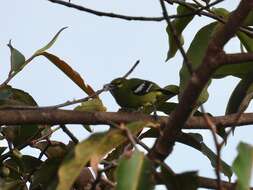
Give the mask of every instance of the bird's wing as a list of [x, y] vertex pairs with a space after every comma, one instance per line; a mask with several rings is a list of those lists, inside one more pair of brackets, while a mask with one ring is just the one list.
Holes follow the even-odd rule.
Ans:
[[149, 93], [153, 91], [156, 91], [160, 89], [160, 87], [156, 84], [152, 82], [147, 80], [137, 79], [130, 79], [132, 84], [133, 84], [133, 87], [131, 88], [134, 94], [137, 95], [141, 96]]

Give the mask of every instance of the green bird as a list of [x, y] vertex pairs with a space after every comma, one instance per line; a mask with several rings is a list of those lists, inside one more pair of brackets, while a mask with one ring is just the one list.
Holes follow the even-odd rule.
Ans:
[[156, 106], [165, 102], [170, 98], [178, 94], [178, 86], [172, 85], [170, 85], [164, 88], [159, 87], [158, 85], [153, 82], [150, 81], [137, 78], [128, 79], [124, 78], [118, 78], [111, 81], [110, 86], [110, 91], [113, 96], [120, 107], [127, 110], [139, 110], [145, 107], [149, 106], [149, 107], [153, 106], [153, 108], [156, 108]]

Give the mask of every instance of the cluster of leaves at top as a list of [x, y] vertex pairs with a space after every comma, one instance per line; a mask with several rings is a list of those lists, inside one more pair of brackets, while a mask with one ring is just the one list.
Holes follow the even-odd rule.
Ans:
[[[53, 189], [62, 190], [70, 189], [79, 185], [75, 181], [86, 166], [91, 166], [96, 170], [98, 165], [103, 158], [106, 162], [117, 161], [116, 167], [104, 172], [109, 180], [117, 182], [116, 189], [124, 190], [153, 189], [157, 183], [164, 184], [169, 189], [174, 189], [178, 190], [185, 189], [192, 190], [197, 189], [198, 185], [197, 176], [197, 172], [188, 172], [181, 174], [174, 174], [162, 165], [158, 177], [153, 174], [157, 172], [153, 167], [153, 163], [146, 158], [145, 154], [137, 149], [132, 152], [126, 151], [125, 147], [129, 144], [127, 136], [123, 131], [117, 128], [112, 128], [106, 132], [93, 134], [85, 140], [75, 145], [71, 142], [67, 145], [60, 142], [44, 140], [36, 141], [36, 139], [40, 139], [44, 134], [50, 132], [50, 126], [28, 125], [1, 126], [2, 140], [6, 139], [12, 148], [8, 151], [6, 147], [0, 147], [0, 157], [1, 161], [0, 172], [0, 189], [9, 190], [28, 189], [27, 182], [29, 182], [29, 189], [36, 190], [42, 189], [47, 190]], [[89, 85], [85, 83], [79, 74], [75, 71], [65, 62], [56, 56], [46, 51], [54, 44], [59, 34], [66, 28], [62, 28], [47, 45], [35, 52], [30, 58], [26, 59], [22, 53], [12, 46], [11, 41], [8, 45], [11, 51], [11, 68], [9, 74], [9, 78], [13, 77], [17, 74], [36, 57], [43, 56], [56, 66], [63, 72], [88, 95], [93, 95], [94, 91]], [[235, 89], [230, 98], [227, 108], [226, 114], [238, 112], [242, 107], [246, 108], [252, 98], [253, 80], [251, 74], [251, 62], [247, 62], [239, 65], [230, 65], [222, 66], [213, 76], [213, 78], [222, 78], [230, 75], [241, 78], [241, 80]], [[232, 168], [222, 160], [221, 167], [221, 171], [230, 179], [234, 171], [238, 178], [237, 188], [242, 190], [248, 189], [252, 163], [253, 148], [249, 145], [242, 143], [238, 146], [238, 155], [234, 162]], [[187, 52], [187, 56], [192, 64], [194, 69], [200, 65], [206, 50], [209, 40], [214, 32], [221, 24], [217, 22], [213, 22], [200, 29], [196, 34]], [[0, 105], [3, 109], [9, 106], [38, 106], [35, 100], [28, 93], [5, 84], [0, 87]], [[178, 141], [194, 148], [199, 151], [209, 159], [215, 169], [217, 157], [215, 153], [204, 144], [202, 136], [196, 133], [185, 134], [188, 140], [186, 143], [183, 138], [178, 138]], [[144, 128], [151, 128], [146, 132], [141, 134], [140, 138], [157, 138], [159, 134], [157, 127], [152, 123], [141, 121], [124, 125], [133, 135], [139, 135]], [[83, 103], [74, 109], [81, 111], [107, 111], [101, 100], [97, 97], [93, 99]], [[182, 32], [193, 19], [195, 14], [186, 17], [176, 18], [171, 22], [183, 46], [183, 37]], [[29, 145], [38, 149], [47, 156], [45, 161], [41, 161], [41, 155], [37, 158], [33, 156], [23, 155], [18, 151]], [[238, 32], [237, 37], [248, 52], [253, 51], [253, 40], [243, 32]], [[167, 27], [167, 31], [169, 38], [169, 49], [167, 59], [168, 60], [174, 57], [178, 49], [171, 31]], [[183, 91], [190, 76], [184, 63], [180, 72], [179, 96]], [[168, 114], [175, 108], [176, 103], [168, 102], [157, 109]], [[224, 9], [213, 9], [212, 11], [217, 15], [226, 19], [230, 13]], [[207, 86], [199, 97], [198, 106], [207, 101], [208, 97]], [[187, 14], [192, 12], [192, 10], [183, 6], [179, 5], [177, 11], [179, 15]], [[253, 23], [253, 12], [247, 19], [243, 25], [248, 26]], [[226, 131], [220, 131], [219, 136], [224, 137]], [[84, 127], [92, 132], [89, 126]], [[201, 114], [199, 111], [194, 114]]]

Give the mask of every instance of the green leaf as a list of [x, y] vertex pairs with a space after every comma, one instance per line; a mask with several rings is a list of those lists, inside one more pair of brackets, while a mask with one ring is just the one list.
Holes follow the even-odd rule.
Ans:
[[230, 13], [227, 9], [223, 8], [214, 8], [214, 7], [211, 9], [216, 15], [217, 16], [223, 17], [223, 19], [227, 20], [227, 18], [228, 18]]
[[[180, 18], [175, 18], [171, 23], [176, 32], [176, 33], [180, 40], [182, 46], [184, 44], [184, 40], [182, 34], [183, 31], [193, 18], [194, 16], [194, 14], [189, 16]], [[166, 29], [169, 39], [169, 51], [168, 51], [166, 60], [167, 62], [170, 58], [174, 57], [179, 48], [178, 47], [173, 34], [168, 25]], [[192, 13], [192, 9], [190, 9], [185, 6], [179, 5], [177, 8], [177, 13], [178, 15], [182, 15], [190, 13]]]
[[[53, 158], [55, 159], [50, 159], [46, 160], [34, 174], [34, 175], [31, 182], [30, 190], [35, 190], [39, 189], [48, 190], [55, 190], [58, 180], [57, 175], [57, 171], [61, 162], [61, 159], [59, 159]], [[68, 189], [70, 189], [69, 187]]]
[[47, 146], [47, 148], [45, 152], [45, 154], [49, 159], [54, 158], [63, 158], [69, 150], [69, 149], [64, 143], [56, 141], [52, 141], [51, 139], [50, 144], [49, 148], [48, 146], [48, 142], [46, 141], [42, 141], [37, 143], [32, 146], [34, 148], [36, 148], [42, 151], [44, 151]]
[[117, 180], [116, 190], [149, 190], [154, 189], [154, 185], [152, 173], [152, 162], [145, 157], [144, 153], [138, 151], [134, 151], [131, 156], [127, 155], [123, 156], [124, 157], [119, 160], [119, 163], [116, 172], [116, 182]]
[[0, 168], [0, 175], [1, 177], [5, 177], [5, 178], [9, 176], [10, 174], [10, 169], [9, 168], [2, 165]]
[[[217, 165], [217, 155], [203, 142], [203, 138], [200, 134], [196, 133], [183, 133], [181, 136], [177, 137], [177, 141], [192, 147], [200, 151], [210, 160], [211, 164], [215, 169]], [[221, 172], [229, 178], [229, 180], [230, 180], [233, 173], [231, 168], [227, 163], [222, 160], [221, 161]]]
[[241, 80], [233, 91], [228, 102], [226, 110], [226, 114], [230, 114], [240, 112], [240, 113], [245, 111], [249, 104], [253, 96], [253, 77], [251, 73], [249, 75]]
[[[200, 144], [202, 145], [201, 152], [207, 156], [210, 161], [212, 166], [214, 167], [212, 168], [216, 168], [217, 166], [217, 160], [218, 158], [216, 154], [207, 146], [203, 143]], [[221, 161], [221, 172], [228, 177], [229, 180], [229, 182], [233, 174], [231, 167], [225, 162], [222, 159]]]
[[[0, 89], [0, 107], [11, 106], [37, 106], [37, 104], [31, 95], [24, 91], [19, 89], [13, 88], [10, 86], [6, 85]], [[40, 126], [36, 125], [11, 125], [3, 128], [3, 133], [4, 133], [7, 140], [11, 141], [14, 145], [15, 147], [24, 143], [31, 137], [35, 135], [38, 131]]]
[[[14, 147], [16, 147], [25, 143], [27, 143], [34, 139], [35, 138], [37, 138], [33, 135], [36, 135], [39, 130], [39, 126], [37, 125], [30, 125], [26, 124], [28, 125], [10, 125], [3, 128], [3, 133], [4, 133], [7, 140], [13, 143]], [[41, 135], [39, 133], [37, 137]]]
[[62, 27], [64, 28], [60, 29], [50, 42], [42, 48], [36, 51], [29, 59], [25, 60], [25, 58], [23, 54], [16, 49], [11, 45], [11, 41], [9, 42], [8, 47], [10, 48], [11, 52], [11, 71], [18, 72], [24, 68], [22, 67], [24, 67], [36, 57], [42, 54], [47, 50], [54, 44], [57, 39], [57, 38], [62, 31], [68, 27]]
[[23, 180], [19, 180], [7, 179], [9, 180], [4, 179], [0, 179], [0, 189], [3, 190], [25, 190], [28, 188], [25, 188], [25, 184], [24, 184]]
[[0, 89], [0, 106], [9, 106], [13, 105], [24, 106], [26, 105], [37, 106], [37, 104], [36, 102], [31, 95], [24, 91], [19, 89], [13, 88], [11, 86], [7, 85], [1, 88]]
[[248, 190], [250, 186], [250, 182], [252, 171], [253, 152], [253, 148], [251, 145], [244, 143], [241, 142], [238, 146], [238, 154], [236, 158], [233, 163], [233, 169], [237, 176], [237, 184], [236, 189], [239, 190]]
[[73, 109], [79, 111], [93, 112], [97, 111], [101, 112], [105, 112], [106, 110], [106, 106], [105, 108], [101, 100], [97, 98], [93, 98], [95, 99], [91, 99], [87, 101], [80, 103], [82, 104]]
[[[106, 107], [105, 107], [100, 99], [96, 98], [92, 99], [91, 99], [87, 101], [80, 103], [82, 104], [73, 109], [79, 111], [93, 112], [97, 111], [104, 112], [106, 111]], [[84, 128], [89, 132], [93, 132], [90, 126], [91, 125], [83, 125]]]
[[12, 71], [16, 72], [21, 70], [23, 67], [25, 63], [25, 56], [19, 51], [12, 46], [11, 41], [8, 42], [10, 43], [6, 45], [10, 48], [11, 54], [11, 71]]
[[167, 170], [163, 167], [161, 167], [161, 177], [164, 184], [166, 185], [167, 189], [180, 190], [186, 190], [184, 189], [191, 190], [197, 190], [198, 186], [198, 181], [197, 172], [193, 171], [189, 172], [185, 172], [180, 174], [174, 174]]
[[[12, 158], [5, 161], [4, 164], [5, 166], [11, 170], [13, 176], [11, 177], [18, 179], [20, 179], [16, 177], [18, 176], [20, 177], [20, 173], [21, 174], [24, 176], [31, 172], [36, 168], [40, 166], [42, 163], [42, 161], [34, 157], [28, 155], [24, 155], [20, 158], [18, 158], [12, 157]], [[17, 171], [20, 172], [15, 174], [12, 172], [15, 172]]]
[[[59, 182], [57, 190], [61, 190], [70, 189], [70, 188], [81, 171], [84, 166], [91, 160], [94, 159], [99, 160], [114, 148], [115, 148], [121, 144], [126, 140], [126, 136], [122, 132], [121, 130], [117, 129], [112, 129], [107, 132], [101, 133], [97, 133], [92, 135], [87, 139], [77, 145], [74, 151], [67, 156], [60, 168], [58, 173], [59, 177]], [[149, 123], [143, 122], [135, 122], [125, 126], [134, 134], [138, 133], [142, 128]]]
[[247, 16], [243, 23], [244, 26], [252, 26], [253, 24], [253, 11], [250, 11], [250, 12]]
[[81, 76], [67, 64], [67, 63], [56, 56], [47, 52], [41, 52], [43, 53], [39, 54], [44, 56], [49, 60], [65, 74], [76, 84], [85, 92], [89, 95], [94, 95], [95, 93], [91, 86], [85, 83]]
[[68, 27], [64, 27], [60, 29], [49, 43], [42, 48], [38, 50], [34, 53], [34, 56], [36, 56], [44, 52], [50, 48], [55, 42], [57, 39], [57, 38], [61, 32], [67, 28]]
[[238, 32], [237, 35], [239, 39], [248, 52], [253, 52], [253, 39], [246, 34], [242, 32]]
[[39, 167], [43, 162], [37, 158], [36, 158], [32, 156], [27, 155], [23, 155], [21, 159], [21, 164], [22, 162], [21, 168], [22, 166], [22, 172], [28, 174], [26, 173], [30, 173], [34, 171], [34, 169]]
[[22, 165], [20, 164], [19, 164], [21, 159], [19, 159], [13, 156], [13, 158], [5, 160], [3, 163], [3, 166], [9, 170], [8, 172], [8, 176], [7, 177], [14, 180], [20, 180], [22, 175], [21, 167], [19, 165]]
[[[187, 56], [193, 67], [193, 69], [195, 69], [201, 64], [207, 49], [209, 40], [210, 40], [214, 30], [217, 24], [217, 21], [213, 23], [209, 24], [200, 29], [195, 36], [187, 52]], [[189, 80], [190, 76], [189, 72], [185, 64], [183, 64], [181, 69], [180, 72], [180, 94], [182, 94]], [[197, 101], [198, 105], [203, 103], [208, 99], [208, 95], [207, 88], [211, 81], [209, 83], [203, 90]]]

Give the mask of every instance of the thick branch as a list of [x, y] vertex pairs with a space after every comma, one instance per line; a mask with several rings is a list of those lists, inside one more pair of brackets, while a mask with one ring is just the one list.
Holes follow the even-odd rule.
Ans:
[[228, 19], [227, 23], [220, 27], [213, 37], [210, 41], [207, 49], [206, 54], [203, 59], [202, 63], [192, 75], [185, 90], [182, 95], [179, 103], [175, 110], [172, 113], [168, 120], [168, 123], [164, 129], [162, 134], [157, 140], [154, 146], [148, 154], [149, 158], [154, 159], [158, 159], [162, 162], [171, 152], [175, 142], [175, 138], [182, 128], [194, 109], [198, 98], [202, 91], [204, 89], [212, 75], [216, 70], [220, 66], [224, 63], [221, 60], [225, 59], [224, 58], [223, 46], [233, 37], [235, 33], [238, 29], [243, 21], [251, 10], [253, 6], [253, 0], [242, 0], [240, 4], [236, 10], [232, 14]]
[[249, 53], [240, 53], [230, 54], [226, 54], [224, 61], [225, 61], [225, 64], [239, 64], [243, 62], [246, 62], [253, 61], [253, 53], [251, 52], [247, 52]]
[[[217, 183], [216, 179], [207, 178], [205, 177], [198, 177], [198, 179], [199, 187], [211, 189], [217, 189]], [[221, 181], [222, 185], [223, 188], [227, 190], [230, 190], [235, 189], [236, 183], [231, 183], [223, 181]], [[249, 190], [253, 190], [253, 188], [249, 188]]]
[[113, 18], [117, 18], [125, 20], [129, 20], [129, 21], [133, 20], [138, 21], [161, 21], [165, 19], [162, 17], [150, 17], [134, 16], [122, 15], [120, 14], [110, 13], [98, 11], [84, 7], [82, 6], [67, 2], [68, 1], [56, 0], [47, 0], [53, 3], [60, 4], [64, 6], [76, 9], [82, 11], [86, 12], [99, 16], [104, 16]]
[[[216, 179], [209, 178], [205, 177], [202, 177], [198, 176], [197, 179], [198, 183], [198, 187], [202, 188], [213, 189], [217, 189], [217, 183]], [[230, 183], [225, 181], [221, 181], [222, 185], [223, 188], [227, 190], [230, 190], [235, 189], [236, 183]], [[160, 179], [162, 175], [161, 173], [158, 173], [158, 178], [160, 178], [156, 180], [158, 180], [158, 184], [163, 184], [163, 181]], [[252, 186], [250, 189], [249, 187], [249, 190], [253, 190]]]
[[[121, 112], [86, 112], [66, 110], [43, 109], [33, 110], [22, 110], [18, 109], [16, 110], [12, 110], [0, 110], [0, 125], [6, 125], [29, 124], [45, 124], [49, 125], [66, 124], [83, 124], [98, 125], [116, 123], [128, 123], [136, 121], [144, 121], [157, 122], [161, 124], [167, 124], [169, 118], [165, 116], [160, 116], [155, 120], [153, 116], [147, 115], [141, 113]], [[253, 113], [245, 113], [241, 115], [240, 120], [237, 120], [237, 114], [234, 114], [223, 116], [212, 117], [211, 119], [214, 124], [219, 128], [223, 128], [237, 126], [241, 126], [246, 125], [253, 124]], [[189, 119], [184, 127], [186, 129], [209, 129], [206, 125], [206, 123], [202, 117], [198, 116], [196, 117], [192, 117]]]

